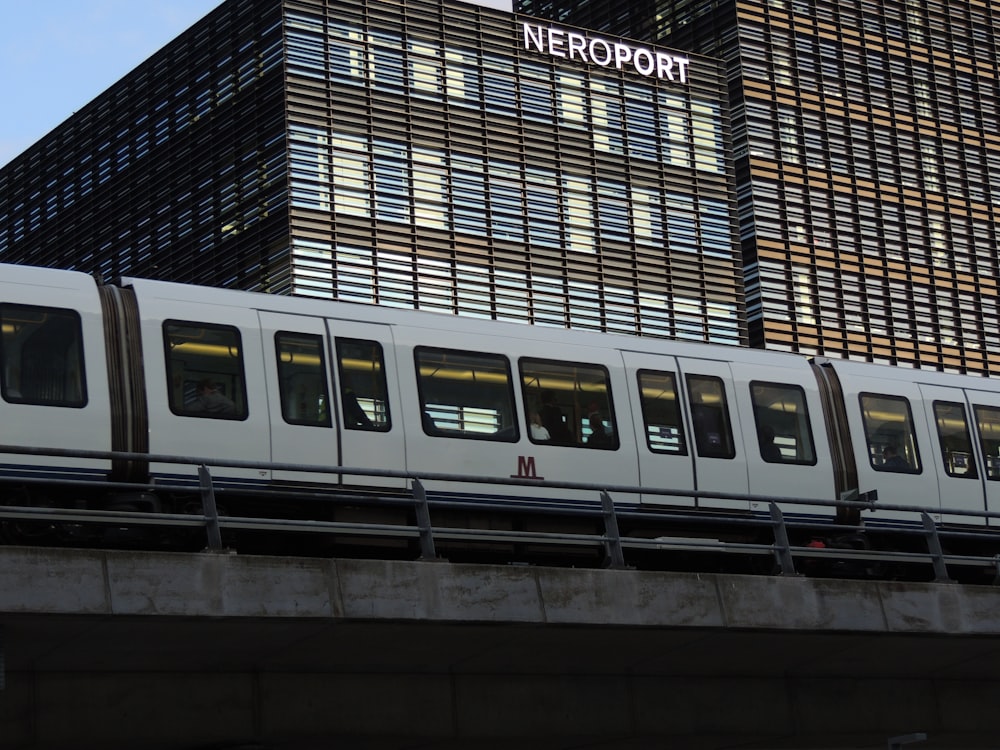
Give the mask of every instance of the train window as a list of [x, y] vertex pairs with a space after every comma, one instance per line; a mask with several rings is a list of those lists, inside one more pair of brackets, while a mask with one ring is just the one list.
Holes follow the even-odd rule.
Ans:
[[870, 463], [873, 468], [879, 471], [912, 473], [921, 473], [921, 467], [909, 402], [905, 398], [887, 395], [862, 393], [859, 397]]
[[985, 462], [987, 481], [1000, 481], [1000, 408], [980, 405], [974, 405], [974, 411], [979, 434], [980, 443]]
[[169, 320], [163, 324], [169, 406], [175, 415], [219, 419], [245, 420], [248, 414], [240, 333], [235, 327]]
[[84, 365], [82, 328], [80, 316], [73, 310], [0, 303], [0, 391], [4, 400], [11, 403], [82, 408], [87, 404]]
[[382, 346], [376, 341], [337, 337], [336, 342], [339, 375], [341, 387], [341, 403], [343, 422], [345, 429], [385, 432], [391, 429], [390, 411]]
[[423, 347], [417, 347], [414, 352], [421, 412], [425, 432], [429, 435], [512, 442], [517, 442], [519, 435], [515, 415], [509, 363], [505, 357], [499, 355]]
[[761, 458], [766, 462], [815, 465], [816, 459], [804, 391], [800, 386], [765, 382], [751, 382], [750, 389]]
[[685, 440], [675, 376], [673, 373], [641, 370], [637, 374], [641, 405], [648, 447], [652, 452], [687, 455], [687, 448]]
[[332, 423], [330, 416], [326, 369], [322, 336], [289, 332], [276, 332], [275, 342], [280, 400], [284, 420], [291, 424], [330, 427]]
[[971, 440], [965, 407], [962, 403], [954, 402], [935, 401], [933, 406], [944, 466], [948, 475], [955, 477], [979, 478], [972, 450]]
[[686, 381], [698, 455], [717, 458], [735, 458], [735, 451], [727, 401], [723, 381], [717, 377], [697, 375], [686, 375]]
[[523, 396], [532, 443], [574, 446], [617, 451], [619, 443], [609, 383], [609, 376], [606, 368], [597, 365], [522, 358], [519, 362]]

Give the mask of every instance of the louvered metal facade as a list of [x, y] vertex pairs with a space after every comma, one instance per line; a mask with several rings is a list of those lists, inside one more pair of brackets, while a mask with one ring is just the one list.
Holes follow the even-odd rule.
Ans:
[[[281, 293], [344, 299], [546, 324], [743, 344], [748, 343], [724, 69], [719, 60], [646, 47], [477, 5], [454, 1], [229, 0], [0, 171], [0, 261], [78, 268], [110, 279], [125, 274]], [[649, 67], [658, 59], [675, 65], [668, 77]]]
[[520, 0], [518, 10], [725, 59], [729, 73], [751, 345], [908, 366], [994, 375], [1000, 373], [998, 234], [1000, 223], [1000, 16], [996, 4], [981, 0], [663, 0], [625, 4], [601, 1], [566, 5]]

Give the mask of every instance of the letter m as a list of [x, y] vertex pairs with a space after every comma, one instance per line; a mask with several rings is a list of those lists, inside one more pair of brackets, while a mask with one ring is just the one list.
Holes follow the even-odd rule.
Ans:
[[536, 471], [535, 460], [533, 456], [518, 456], [518, 461], [517, 474], [510, 476], [513, 478], [523, 478], [543, 480], [545, 477], [538, 477]]

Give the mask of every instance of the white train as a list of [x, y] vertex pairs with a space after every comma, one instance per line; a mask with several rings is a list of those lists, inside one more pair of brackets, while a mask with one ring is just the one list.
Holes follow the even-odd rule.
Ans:
[[[221, 464], [228, 460], [336, 466], [663, 488], [677, 492], [615, 498], [639, 506], [702, 509], [718, 514], [766, 513], [766, 497], [829, 501], [875, 490], [882, 504], [902, 503], [922, 508], [938, 522], [986, 529], [992, 524], [982, 512], [1000, 512], [1000, 386], [993, 380], [737, 348], [555, 329], [364, 305], [283, 297], [136, 279], [102, 286], [83, 273], [0, 264], [0, 445], [201, 457]], [[147, 462], [115, 462], [0, 453], [0, 489], [7, 504], [24, 499], [10, 489], [21, 478], [93, 478], [161, 482], [177, 478], [177, 466]], [[399, 491], [406, 479], [217, 468], [215, 478], [245, 486], [333, 482]], [[597, 494], [521, 486], [515, 497], [541, 506], [596, 501]], [[510, 497], [511, 487], [430, 482], [437, 499], [460, 493], [464, 501]], [[913, 523], [916, 515], [876, 508], [863, 515], [868, 526]], [[797, 516], [832, 520], [834, 508], [819, 503], [785, 508]], [[144, 494], [149, 510], [176, 511], [170, 500]]]

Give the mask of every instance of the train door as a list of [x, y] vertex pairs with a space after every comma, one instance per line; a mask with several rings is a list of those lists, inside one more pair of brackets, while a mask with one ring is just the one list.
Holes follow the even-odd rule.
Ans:
[[[330, 355], [327, 348], [325, 323], [322, 318], [259, 312], [270, 422], [271, 460], [276, 463], [307, 465], [330, 467], [340, 465], [339, 441], [333, 420], [334, 407], [331, 401]], [[337, 475], [318, 472], [274, 471], [272, 477], [275, 482], [336, 483]]]
[[[868, 375], [869, 369], [847, 363], [835, 363], [842, 388], [858, 474], [858, 484], [861, 491], [877, 491], [879, 504], [920, 506], [930, 513], [937, 513], [941, 506], [934, 459], [928, 460], [929, 452], [938, 450], [928, 428], [928, 421], [922, 405], [923, 396], [916, 384], [901, 379], [889, 380]], [[909, 511], [888, 511], [878, 507], [871, 521], [919, 525], [919, 516]]]
[[[333, 360], [335, 404], [333, 417], [340, 437], [340, 465], [351, 468], [396, 471], [406, 471], [407, 465], [395, 346], [391, 327], [384, 325], [329, 318], [326, 322]], [[403, 488], [408, 481], [401, 477], [376, 477], [357, 474], [343, 476], [342, 481], [345, 485]]]
[[[935, 466], [940, 497], [945, 499], [941, 506], [966, 511], [981, 511], [985, 509], [985, 498], [977, 451], [973, 445], [973, 429], [965, 393], [959, 389], [925, 385], [919, 386], [928, 423], [931, 427], [931, 443], [927, 448], [925, 463]], [[963, 524], [981, 523], [981, 518], [966, 516], [950, 516], [947, 521]]]
[[[833, 468], [816, 379], [807, 365], [779, 368], [746, 362], [734, 364], [734, 409], [738, 412], [746, 453], [750, 493], [761, 498], [752, 503], [754, 511], [767, 512], [767, 499], [821, 500], [835, 500]], [[795, 502], [782, 507], [787, 515], [804, 514], [832, 518], [834, 510]]]
[[699, 493], [710, 493], [696, 500], [697, 507], [749, 510], [749, 500], [712, 497], [711, 492], [723, 495], [747, 495], [750, 491], [742, 428], [739, 411], [735, 408], [736, 396], [730, 363], [690, 358], [678, 358], [684, 395], [684, 410], [689, 428], [689, 444], [693, 459], [695, 486]]
[[[971, 409], [974, 440], [982, 461], [979, 467], [985, 499], [985, 509], [990, 512], [1000, 512], [1000, 394], [992, 392], [971, 390], [966, 392]], [[994, 526], [1000, 525], [1000, 519], [988, 519], [987, 524]]]
[[694, 497], [683, 493], [694, 489], [694, 458], [682, 415], [684, 411], [681, 397], [680, 372], [676, 359], [672, 357], [625, 351], [623, 355], [629, 392], [636, 392], [638, 397], [630, 400], [635, 443], [638, 450], [639, 482], [643, 487], [670, 490], [670, 494], [645, 493], [642, 497], [642, 503], [651, 504], [694, 506]]

